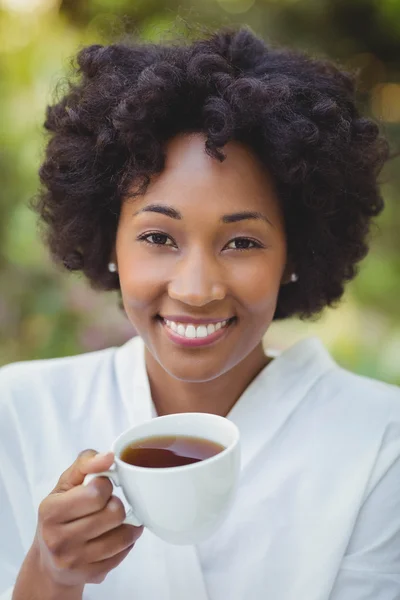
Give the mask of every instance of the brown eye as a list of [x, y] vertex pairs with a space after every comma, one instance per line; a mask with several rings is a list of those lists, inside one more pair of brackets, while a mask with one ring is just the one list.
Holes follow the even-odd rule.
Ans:
[[254, 240], [247, 238], [236, 238], [232, 240], [227, 244], [226, 248], [230, 249], [239, 250], [246, 250], [254, 248], [261, 247], [261, 244], [258, 243]]
[[166, 246], [174, 246], [174, 244], [169, 236], [166, 234], [158, 232], [146, 234], [138, 238], [142, 241], [144, 241], [151, 245]]

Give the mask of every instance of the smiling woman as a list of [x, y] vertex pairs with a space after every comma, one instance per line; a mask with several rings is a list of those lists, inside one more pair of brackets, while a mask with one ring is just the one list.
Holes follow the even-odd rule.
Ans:
[[[353, 78], [333, 64], [290, 51], [270, 47], [246, 29], [224, 30], [190, 44], [121, 44], [85, 47], [78, 53], [76, 73], [63, 99], [48, 108], [45, 125], [50, 136], [40, 173], [42, 188], [35, 205], [53, 258], [69, 270], [82, 271], [94, 288], [120, 291], [125, 313], [139, 335], [122, 346], [80, 356], [10, 365], [0, 371], [0, 418], [5, 433], [0, 442], [0, 528], [4, 542], [0, 548], [0, 600], [94, 599], [223, 600], [394, 600], [400, 596], [400, 393], [395, 387], [354, 375], [337, 366], [317, 338], [304, 340], [277, 356], [263, 350], [262, 339], [273, 320], [293, 316], [310, 317], [339, 300], [367, 250], [371, 220], [384, 209], [377, 178], [388, 152], [377, 125], [357, 112]], [[151, 423], [154, 417], [183, 413], [211, 413], [231, 419], [241, 433], [242, 469], [235, 502], [219, 531], [200, 544], [179, 549], [124, 521], [125, 508], [103, 476], [83, 487], [85, 475], [110, 470], [114, 456], [81, 450], [86, 446], [107, 448], [125, 427]], [[202, 482], [217, 503], [231, 475], [223, 471], [216, 480]], [[183, 512], [205, 513], [194, 484]], [[153, 500], [167, 513], [173, 503], [166, 489]]]

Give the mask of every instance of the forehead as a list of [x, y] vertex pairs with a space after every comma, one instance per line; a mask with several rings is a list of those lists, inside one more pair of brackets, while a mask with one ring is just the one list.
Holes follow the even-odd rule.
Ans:
[[161, 173], [153, 177], [144, 195], [135, 199], [135, 205], [139, 208], [154, 202], [163, 203], [174, 206], [183, 212], [202, 211], [224, 213], [242, 210], [266, 211], [276, 219], [281, 220], [281, 212], [273, 181], [267, 170], [252, 150], [240, 142], [230, 141], [222, 149], [227, 158], [222, 162], [208, 155], [205, 150], [206, 135], [199, 133], [179, 134], [167, 143], [165, 167]]

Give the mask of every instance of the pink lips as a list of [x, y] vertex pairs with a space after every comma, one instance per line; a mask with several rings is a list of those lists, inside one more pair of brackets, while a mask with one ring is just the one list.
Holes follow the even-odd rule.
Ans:
[[163, 315], [162, 318], [167, 321], [172, 321], [177, 323], [188, 324], [195, 324], [199, 325], [206, 324], [215, 324], [224, 320], [229, 321], [232, 317], [223, 316], [219, 318], [196, 318], [187, 316], [171, 315]]
[[[171, 330], [166, 324], [163, 318], [160, 322], [165, 332], [171, 341], [178, 345], [188, 347], [200, 347], [212, 344], [226, 335], [232, 323], [229, 323], [224, 327], [204, 338], [187, 338], [180, 335]], [[177, 321], [181, 323], [188, 322], [194, 324], [220, 322], [220, 320], [205, 320], [201, 321], [197, 319], [186, 320], [188, 321]], [[178, 318], [182, 320], [182, 317]], [[167, 320], [174, 320], [170, 319]]]

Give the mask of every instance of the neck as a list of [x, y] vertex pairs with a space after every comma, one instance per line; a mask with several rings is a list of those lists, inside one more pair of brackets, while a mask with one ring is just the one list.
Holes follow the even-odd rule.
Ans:
[[246, 358], [233, 368], [215, 379], [205, 382], [188, 382], [179, 380], [168, 374], [146, 348], [145, 352], [146, 364], [153, 401], [159, 416], [184, 412], [201, 412], [214, 414], [226, 417], [239, 398], [257, 374], [272, 360], [265, 356], [261, 342]]

